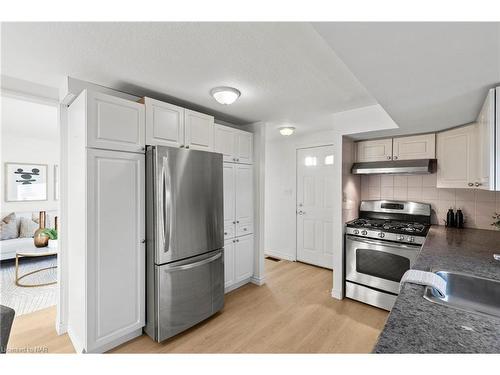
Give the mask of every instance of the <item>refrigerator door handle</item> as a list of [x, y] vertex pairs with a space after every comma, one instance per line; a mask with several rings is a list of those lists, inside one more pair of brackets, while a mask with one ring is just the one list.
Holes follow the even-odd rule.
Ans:
[[205, 264], [210, 263], [219, 258], [222, 256], [222, 252], [218, 252], [218, 253], [208, 258], [203, 259], [195, 262], [193, 263], [189, 263], [181, 265], [166, 267], [167, 270], [168, 268], [168, 272], [175, 271], [185, 270], [194, 268]]
[[169, 173], [164, 169], [168, 168], [168, 161], [166, 157], [163, 157], [162, 162], [162, 180], [161, 205], [162, 209], [161, 220], [160, 224], [162, 229], [163, 240], [163, 244], [162, 248], [165, 253], [169, 251], [170, 247], [170, 235], [171, 215], [170, 188]]

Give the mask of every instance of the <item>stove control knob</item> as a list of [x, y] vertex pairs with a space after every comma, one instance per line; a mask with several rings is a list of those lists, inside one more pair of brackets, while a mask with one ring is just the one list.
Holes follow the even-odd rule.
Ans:
[[413, 240], [415, 240], [413, 236], [409, 236], [411, 237], [408, 237], [408, 242], [412, 242], [411, 243], [415, 241]]
[[357, 235], [358, 233], [359, 235], [359, 230], [358, 229], [354, 229], [353, 234]]
[[385, 237], [385, 233], [381, 232], [379, 234], [378, 232], [378, 236], [381, 238], [384, 238]]
[[363, 235], [367, 235], [369, 233], [365, 230], [364, 230], [360, 233]]
[[404, 237], [405, 236], [401, 235], [396, 238], [400, 241], [404, 241]]

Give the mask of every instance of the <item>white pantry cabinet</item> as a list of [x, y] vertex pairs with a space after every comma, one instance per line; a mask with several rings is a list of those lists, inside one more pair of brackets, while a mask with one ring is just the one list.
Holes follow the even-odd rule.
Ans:
[[[82, 92], [68, 108], [68, 147], [71, 151], [68, 156], [68, 194], [67, 241], [70, 245], [68, 253], [68, 333], [77, 352], [104, 352], [141, 334], [145, 321], [145, 201], [145, 157], [143, 153], [123, 152], [119, 143], [116, 150], [105, 150], [93, 147], [93, 143], [87, 141], [88, 129], [93, 126], [93, 120], [87, 114], [93, 104], [87, 92]], [[114, 115], [108, 112], [108, 119]], [[121, 111], [121, 106], [116, 110]]]
[[87, 146], [97, 148], [136, 152], [144, 152], [145, 148], [145, 112], [144, 105], [139, 103], [134, 102], [106, 94], [84, 90], [81, 95], [84, 95], [87, 104], [85, 110], [88, 117], [87, 136]]
[[412, 136], [393, 138], [393, 160], [402, 160], [425, 159], [434, 159], [436, 154], [435, 150], [436, 148], [435, 142], [436, 136], [434, 132], [429, 134], [425, 134]]
[[253, 133], [248, 132], [217, 124], [216, 123], [214, 131], [214, 151], [223, 154], [223, 160], [227, 162], [234, 162], [248, 164], [252, 164], [253, 160]]
[[476, 176], [477, 160], [477, 148], [476, 135], [477, 129], [476, 125], [470, 125], [441, 132], [437, 134], [437, 188], [471, 188], [479, 186]]
[[392, 137], [388, 139], [371, 140], [365, 141], [361, 141], [356, 143], [357, 157], [357, 162], [370, 162], [392, 160], [393, 151], [392, 147], [393, 147]]
[[254, 256], [253, 243], [253, 223], [253, 167], [250, 165], [231, 163], [225, 162], [223, 171], [224, 183], [224, 227], [225, 249], [225, 284], [226, 292], [234, 289], [250, 281], [253, 273], [253, 260]]
[[141, 101], [145, 103], [146, 117], [146, 144], [151, 145], [159, 145], [175, 147], [189, 148], [206, 151], [212, 151], [214, 140], [214, 117], [147, 97]]

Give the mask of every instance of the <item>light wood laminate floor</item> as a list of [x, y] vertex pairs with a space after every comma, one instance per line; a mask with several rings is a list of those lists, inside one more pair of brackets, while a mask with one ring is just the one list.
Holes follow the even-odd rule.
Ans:
[[[181, 334], [160, 344], [143, 335], [113, 350], [117, 353], [367, 353], [371, 351], [389, 313], [379, 309], [347, 299], [340, 301], [331, 298], [332, 271], [304, 264], [285, 261], [276, 262], [266, 259], [266, 284], [260, 287], [250, 284], [228, 294], [223, 311], [204, 322]], [[72, 352], [73, 348], [67, 335], [57, 336], [54, 327], [55, 307], [17, 318], [14, 323], [9, 348], [43, 346], [47, 347], [50, 353], [61, 352]]]

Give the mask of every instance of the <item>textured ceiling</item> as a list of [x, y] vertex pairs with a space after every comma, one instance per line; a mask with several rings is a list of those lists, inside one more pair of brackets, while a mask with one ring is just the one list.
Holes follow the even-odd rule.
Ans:
[[[278, 124], [290, 122], [299, 128], [331, 128], [331, 113], [377, 104], [333, 51], [308, 23], [2, 23], [2, 74], [58, 88], [66, 75], [137, 94], [160, 94], [172, 97], [172, 101], [214, 113], [220, 119], [240, 124], [266, 120]], [[242, 92], [241, 98], [232, 106], [223, 106], [215, 102], [209, 94], [210, 89], [220, 85], [234, 86]]]
[[500, 83], [500, 23], [317, 23], [314, 27], [398, 125], [397, 129], [357, 135], [362, 138], [396, 134], [404, 134], [435, 131], [471, 122], [475, 120], [489, 88]]

